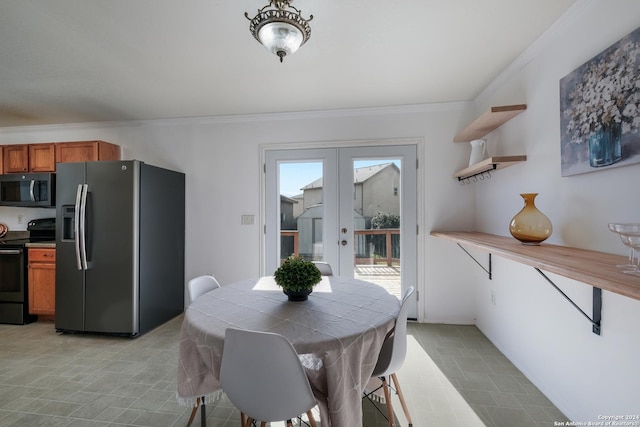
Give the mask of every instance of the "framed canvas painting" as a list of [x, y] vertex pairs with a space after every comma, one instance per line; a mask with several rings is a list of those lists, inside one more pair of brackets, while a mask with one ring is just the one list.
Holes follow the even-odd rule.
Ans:
[[561, 146], [561, 176], [568, 176], [632, 164], [640, 163], [640, 27], [628, 35], [567, 75], [560, 80]]

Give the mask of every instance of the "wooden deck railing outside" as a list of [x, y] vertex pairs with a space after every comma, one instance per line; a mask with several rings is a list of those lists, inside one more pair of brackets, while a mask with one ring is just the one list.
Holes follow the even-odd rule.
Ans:
[[[355, 264], [375, 264], [380, 260], [385, 262], [387, 266], [398, 265], [400, 261], [399, 257], [393, 257], [394, 252], [399, 253], [399, 247], [394, 249], [393, 235], [400, 235], [400, 229], [370, 229], [366, 230], [356, 230], [354, 235], [363, 237], [370, 236], [385, 235], [384, 251], [380, 251], [385, 256], [375, 256], [380, 254], [369, 253], [361, 239], [356, 239], [356, 254], [365, 254], [369, 256], [361, 256], [355, 255]], [[281, 237], [293, 237], [293, 255], [299, 256], [299, 232], [296, 230], [281, 230]], [[397, 239], [395, 246], [399, 246], [399, 239]]]

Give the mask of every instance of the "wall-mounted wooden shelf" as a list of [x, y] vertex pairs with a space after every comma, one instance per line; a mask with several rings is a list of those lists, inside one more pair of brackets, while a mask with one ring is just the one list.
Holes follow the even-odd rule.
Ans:
[[547, 271], [594, 286], [635, 299], [640, 300], [640, 276], [625, 274], [615, 265], [626, 264], [629, 260], [624, 256], [616, 255], [594, 251], [544, 243], [538, 246], [523, 245], [513, 238], [478, 232], [449, 232], [431, 231], [431, 235], [474, 247], [521, 263]]
[[[453, 232], [431, 231], [432, 236], [449, 240], [455, 242], [462, 248], [462, 244], [472, 246], [476, 248], [508, 259], [533, 267], [586, 317], [592, 322], [594, 333], [600, 335], [601, 305], [601, 293], [602, 289], [634, 299], [640, 300], [640, 276], [625, 274], [615, 266], [627, 262], [626, 257], [622, 256], [564, 246], [543, 243], [538, 246], [523, 245], [513, 238], [478, 232]], [[551, 272], [593, 286], [593, 319], [581, 309], [540, 270]], [[491, 279], [491, 263], [488, 272]]]
[[521, 113], [527, 108], [526, 104], [519, 104], [515, 105], [499, 106], [492, 107], [484, 113], [454, 137], [453, 142], [467, 142], [482, 138], [512, 118]]
[[516, 156], [497, 156], [491, 157], [455, 173], [454, 177], [461, 181], [472, 177], [478, 175], [495, 170], [504, 168], [526, 161], [526, 155], [520, 155]]

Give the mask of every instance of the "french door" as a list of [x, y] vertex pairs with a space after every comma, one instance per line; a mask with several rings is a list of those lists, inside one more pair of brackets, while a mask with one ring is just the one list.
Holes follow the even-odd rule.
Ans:
[[[383, 286], [391, 293], [400, 297], [407, 286], [416, 285], [417, 273], [417, 178], [416, 145], [385, 145], [377, 146], [265, 150], [265, 274], [270, 274], [290, 255], [299, 255], [311, 260], [328, 261], [336, 275], [360, 278]], [[415, 318], [415, 306], [409, 316]]]

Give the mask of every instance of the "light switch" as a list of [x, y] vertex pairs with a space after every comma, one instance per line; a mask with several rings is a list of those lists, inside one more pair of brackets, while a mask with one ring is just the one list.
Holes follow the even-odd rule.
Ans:
[[253, 225], [255, 222], [254, 215], [242, 215], [241, 220], [242, 225]]

